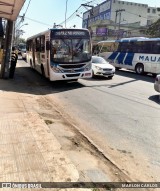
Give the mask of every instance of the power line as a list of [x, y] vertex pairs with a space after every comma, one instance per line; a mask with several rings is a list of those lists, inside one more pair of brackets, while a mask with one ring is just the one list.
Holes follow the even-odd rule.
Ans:
[[40, 21], [26, 17], [25, 18], [27, 19], [35, 22], [43, 25], [52, 27], [52, 25], [44, 23]]
[[[84, 11], [84, 7], [81, 6], [83, 5], [80, 5], [77, 10], [70, 15], [67, 19], [59, 24], [57, 25], [62, 25], [66, 22], [68, 22], [72, 19], [76, 17], [76, 15], [80, 8], [83, 8], [83, 12]], [[98, 0], [93, 0], [93, 1], [86, 2], [85, 4], [94, 3], [92, 2], [96, 1]]]
[[28, 10], [31, 0], [29, 0], [28, 6], [27, 6], [26, 10], [21, 19], [21, 22], [23, 22], [26, 14]]
[[[34, 22], [44, 25], [50, 27], [54, 27], [52, 25], [44, 23], [40, 21], [33, 19], [29, 18], [25, 16], [27, 12], [31, 2], [31, 0], [30, 0], [26, 9], [25, 13], [21, 16], [20, 15], [21, 19], [18, 24], [19, 26], [21, 22], [24, 22], [21, 20], [25, 20], [23, 19], [25, 18]], [[66, 23], [67, 21], [68, 22], [73, 19], [77, 17], [76, 14], [80, 13], [78, 14], [80, 14], [85, 11], [85, 8], [80, 5], [77, 10], [70, 15], [66, 20]], [[86, 2], [86, 4], [94, 3], [94, 2], [98, 0], [94, 0]], [[59, 24], [57, 25], [63, 25], [65, 22], [64, 20], [63, 22], [62, 22]]]
[[[70, 15], [67, 19], [59, 24], [57, 25], [62, 25], [66, 22], [68, 22], [72, 19], [75, 18], [78, 11], [82, 6], [80, 5], [77, 10]], [[89, 4], [94, 2], [97, 1], [99, 2], [99, 0], [94, 0], [87, 2], [84, 4]], [[83, 6], [83, 13], [85, 11]], [[93, 6], [92, 5], [92, 7], [93, 7]]]
[[28, 4], [27, 8], [24, 14], [25, 16], [27, 12], [31, 2], [31, 0], [30, 0]]
[[78, 9], [80, 9], [81, 5], [80, 5], [77, 10], [70, 15], [66, 20], [67, 21], [64, 21], [57, 25], [62, 25], [66, 22], [77, 13]]
[[21, 17], [21, 18], [19, 22], [18, 24], [17, 22], [17, 27], [22, 23], [20, 22], [24, 22], [24, 19], [30, 5], [31, 1], [32, 0], [29, 0], [29, 2], [25, 12], [22, 16], [18, 16], [20, 17]]

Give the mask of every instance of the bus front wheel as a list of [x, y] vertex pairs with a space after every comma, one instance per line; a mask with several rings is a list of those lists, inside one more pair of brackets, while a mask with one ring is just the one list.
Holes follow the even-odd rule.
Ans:
[[140, 75], [144, 74], [144, 68], [143, 64], [137, 64], [135, 68], [135, 70], [137, 74], [142, 74]]

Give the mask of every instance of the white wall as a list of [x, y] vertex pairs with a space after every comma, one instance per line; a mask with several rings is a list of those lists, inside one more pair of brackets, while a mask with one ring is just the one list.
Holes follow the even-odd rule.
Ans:
[[[140, 26], [147, 26], [147, 24], [150, 24], [156, 21], [160, 18], [160, 8], [158, 9], [154, 7], [148, 7], [148, 4], [143, 4], [131, 2], [116, 0], [106, 0], [106, 2], [103, 2], [100, 6], [100, 12], [102, 12], [105, 10], [109, 10], [111, 5], [111, 13], [109, 11], [108, 15], [109, 14], [106, 20], [103, 20], [107, 22], [107, 19], [110, 18], [110, 17], [111, 14], [111, 18], [112, 21], [115, 22], [116, 14], [116, 10], [124, 9], [126, 10], [121, 12], [121, 24], [127, 24], [136, 23]], [[89, 10], [88, 12], [84, 13], [83, 17], [84, 21], [86, 19], [88, 19], [88, 17], [91, 17], [90, 12]], [[117, 17], [117, 26], [119, 22], [119, 16], [120, 14], [118, 14]], [[148, 13], [148, 9], [150, 9], [150, 13]], [[94, 7], [95, 11], [98, 6], [97, 6], [95, 9]], [[92, 24], [96, 21], [92, 22]]]
[[[124, 21], [126, 21], [128, 23], [133, 23], [140, 22], [140, 26], [144, 26], [147, 25], [147, 15], [148, 5], [146, 4], [142, 4], [124, 1], [112, 0], [112, 7], [111, 16], [111, 20], [115, 21], [116, 14], [116, 10], [123, 9], [125, 9], [125, 11], [122, 11], [121, 14], [121, 22]], [[118, 13], [117, 20], [117, 24], [119, 21], [119, 15]]]

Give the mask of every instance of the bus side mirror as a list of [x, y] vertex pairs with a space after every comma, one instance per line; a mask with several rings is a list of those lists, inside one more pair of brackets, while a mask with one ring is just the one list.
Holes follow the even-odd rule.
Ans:
[[46, 50], [50, 50], [50, 42], [48, 41], [46, 41]]

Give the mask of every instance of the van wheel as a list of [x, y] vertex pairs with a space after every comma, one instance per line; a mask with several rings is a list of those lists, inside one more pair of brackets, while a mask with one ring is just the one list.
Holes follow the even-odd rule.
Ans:
[[141, 75], [144, 74], [144, 68], [143, 64], [137, 64], [135, 68], [136, 73]]

